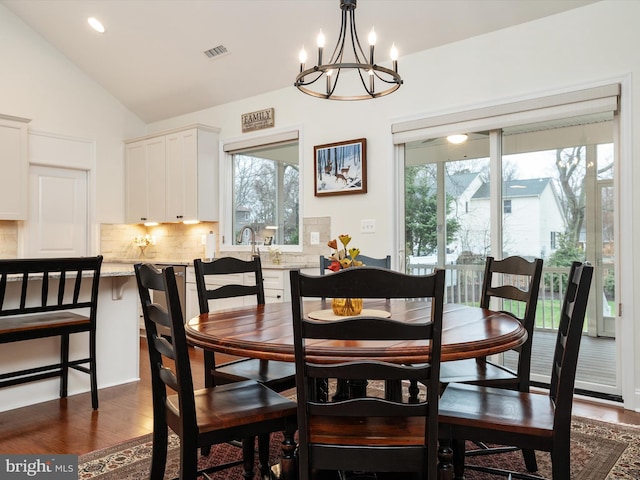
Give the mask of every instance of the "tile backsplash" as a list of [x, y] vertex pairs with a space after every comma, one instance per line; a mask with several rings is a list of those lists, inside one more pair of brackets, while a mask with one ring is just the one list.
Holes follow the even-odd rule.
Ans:
[[[101, 225], [101, 252], [107, 261], [122, 261], [145, 260], [160, 262], [190, 262], [195, 258], [203, 258], [205, 254], [202, 236], [212, 231], [216, 236], [216, 256], [225, 255], [248, 257], [247, 252], [220, 251], [220, 241], [218, 223], [212, 222], [204, 222], [194, 225], [185, 225], [177, 223], [160, 224], [154, 227], [146, 227], [142, 225], [108, 224]], [[327, 253], [327, 245], [331, 232], [331, 217], [310, 217], [303, 220], [303, 252], [285, 252], [282, 256], [282, 265], [318, 265], [318, 255]], [[149, 235], [156, 243], [141, 250], [134, 242], [135, 237]], [[267, 264], [272, 260], [266, 247], [260, 247], [263, 263]], [[319, 245], [310, 245], [310, 232], [318, 232], [320, 240]]]
[[[114, 261], [147, 260], [162, 262], [189, 262], [196, 258], [204, 257], [204, 246], [202, 242], [202, 236], [212, 231], [214, 235], [218, 233], [218, 224], [211, 222], [203, 222], [195, 225], [186, 225], [179, 223], [171, 223], [163, 224], [153, 227], [146, 227], [142, 225], [112, 224], [102, 224], [101, 229], [101, 252], [107, 261]], [[154, 243], [142, 249], [134, 242], [135, 237], [149, 235]]]
[[0, 221], [0, 258], [7, 259], [16, 258], [18, 255], [18, 229], [17, 222], [13, 221]]
[[[146, 260], [160, 262], [190, 262], [195, 258], [201, 258], [205, 256], [204, 246], [202, 242], [203, 235], [212, 232], [217, 236], [216, 256], [225, 255], [248, 257], [247, 252], [220, 251], [218, 222], [205, 222], [194, 225], [188, 225], [169, 223], [153, 227], [145, 227], [141, 225], [115, 224], [102, 224], [100, 230], [100, 253], [105, 257], [104, 262]], [[303, 252], [285, 252], [282, 256], [282, 264], [287, 265], [317, 265], [319, 255], [328, 253], [327, 243], [330, 239], [331, 231], [331, 217], [309, 217], [303, 219]], [[0, 258], [18, 258], [18, 221], [0, 221]], [[150, 245], [143, 250], [134, 243], [134, 237], [149, 235], [155, 239], [155, 245]], [[261, 247], [263, 263], [268, 264], [271, 260], [267, 247]], [[319, 245], [310, 245], [311, 232], [319, 232]]]

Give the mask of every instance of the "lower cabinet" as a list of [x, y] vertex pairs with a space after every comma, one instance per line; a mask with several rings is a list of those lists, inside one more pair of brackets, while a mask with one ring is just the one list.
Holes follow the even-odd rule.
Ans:
[[[266, 303], [273, 303], [286, 301], [290, 301], [290, 293], [288, 270], [263, 268], [263, 277]], [[199, 315], [199, 305], [197, 289], [195, 281], [194, 267], [188, 267], [186, 279], [186, 314], [187, 320]], [[251, 274], [237, 274], [235, 275], [226, 275], [222, 278], [214, 280], [208, 279], [206, 284], [212, 287], [231, 283], [236, 284], [251, 285], [255, 283], [255, 277]], [[228, 299], [212, 300], [209, 304], [210, 311], [221, 309], [239, 307], [256, 303], [252, 298], [237, 297]]]
[[267, 269], [263, 269], [263, 275], [265, 298], [265, 303], [274, 303], [286, 301], [290, 301], [290, 289], [288, 271], [284, 270]]

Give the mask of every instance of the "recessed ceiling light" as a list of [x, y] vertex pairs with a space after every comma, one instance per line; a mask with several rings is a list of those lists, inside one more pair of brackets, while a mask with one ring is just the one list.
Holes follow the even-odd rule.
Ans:
[[468, 137], [468, 135], [464, 134], [456, 134], [452, 135], [449, 135], [447, 138], [448, 141], [453, 144], [460, 144], [466, 141]]
[[89, 17], [88, 20], [89, 25], [95, 30], [100, 33], [104, 33], [105, 32], [105, 28], [101, 22], [97, 19], [93, 17]]

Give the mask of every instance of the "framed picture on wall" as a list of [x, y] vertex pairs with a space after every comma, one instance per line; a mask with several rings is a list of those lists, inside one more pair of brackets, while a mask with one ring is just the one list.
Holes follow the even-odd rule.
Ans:
[[315, 196], [323, 196], [367, 193], [366, 174], [366, 138], [359, 139], [351, 140], [316, 146], [314, 148], [314, 178]]

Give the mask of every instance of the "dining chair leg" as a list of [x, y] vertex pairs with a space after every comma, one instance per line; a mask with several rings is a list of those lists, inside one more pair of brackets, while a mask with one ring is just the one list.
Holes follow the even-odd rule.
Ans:
[[522, 452], [526, 468], [530, 472], [535, 472], [538, 470], [536, 458], [534, 450], [527, 449], [523, 449]]
[[401, 381], [396, 381], [386, 380], [385, 383], [385, 398], [388, 400], [397, 402], [401, 401], [402, 397], [402, 385]]
[[329, 398], [329, 391], [328, 383], [327, 379], [316, 379], [314, 387], [314, 397], [316, 401], [322, 401], [327, 402]]
[[163, 427], [154, 427], [153, 432], [152, 452], [151, 459], [150, 478], [164, 478], [168, 446], [168, 430], [166, 425]]
[[438, 471], [437, 480], [453, 480], [454, 476], [454, 469], [452, 463], [452, 456], [453, 452], [451, 446], [451, 439], [447, 436], [442, 436], [438, 442], [438, 466], [437, 464]]
[[345, 400], [349, 398], [349, 381], [340, 379], [336, 383], [336, 389], [335, 393], [332, 398], [333, 401], [341, 401]]
[[284, 437], [281, 445], [282, 447], [282, 455], [280, 461], [280, 466], [279, 471], [280, 473], [279, 480], [298, 480], [298, 469], [296, 453], [297, 444], [296, 443], [294, 437], [296, 430], [296, 426], [292, 426], [287, 431], [283, 432]]
[[465, 448], [465, 440], [453, 439], [451, 442], [453, 453], [453, 465], [454, 479], [459, 480], [465, 479], [464, 478]]
[[244, 468], [243, 478], [248, 479], [254, 479], [254, 470], [255, 448], [255, 437], [250, 437], [242, 440], [243, 462], [243, 470]]
[[205, 374], [204, 383], [206, 388], [209, 388], [215, 386], [215, 379], [211, 372], [212, 372], [215, 367], [215, 357], [214, 353], [208, 350], [204, 350], [203, 358], [204, 362], [204, 370]]
[[270, 440], [270, 434], [265, 434], [258, 436], [258, 447], [259, 469], [261, 474], [261, 478], [269, 478], [269, 462]]
[[410, 383], [408, 391], [409, 395], [409, 402], [412, 403], [417, 403], [419, 399], [418, 397], [419, 393], [419, 389], [418, 382], [415, 380], [411, 380]]
[[[195, 440], [195, 436], [185, 435], [180, 439], [180, 479], [196, 479], [198, 469], [197, 467], [198, 451], [197, 444]], [[150, 478], [156, 478], [155, 476]]]

